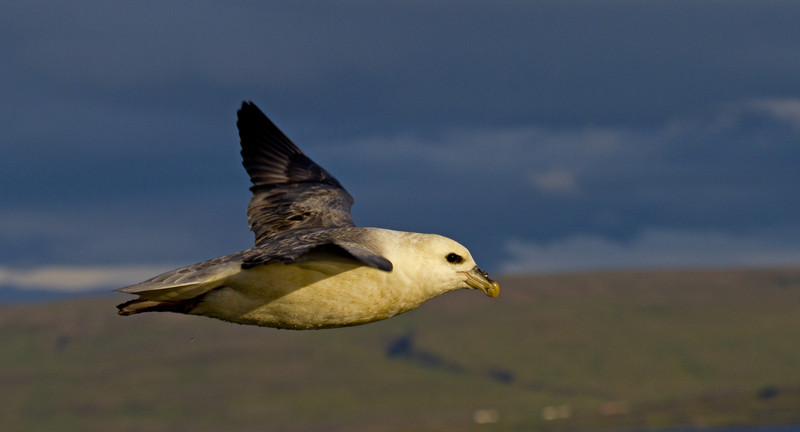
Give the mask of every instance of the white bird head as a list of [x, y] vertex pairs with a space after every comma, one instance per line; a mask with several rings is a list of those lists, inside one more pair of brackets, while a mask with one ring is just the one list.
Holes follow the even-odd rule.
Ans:
[[388, 258], [395, 264], [395, 269], [403, 272], [417, 283], [430, 287], [439, 293], [463, 288], [480, 289], [488, 296], [496, 298], [499, 294], [499, 284], [478, 267], [467, 248], [455, 241], [443, 236], [432, 234], [425, 234], [388, 231], [397, 237], [398, 242], [406, 243], [405, 247], [398, 248], [397, 251], [406, 251], [401, 255]]

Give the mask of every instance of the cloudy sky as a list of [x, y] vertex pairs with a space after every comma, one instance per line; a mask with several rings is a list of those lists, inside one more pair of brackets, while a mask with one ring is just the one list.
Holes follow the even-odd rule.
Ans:
[[240, 162], [234, 115], [242, 100], [253, 100], [313, 159], [334, 174], [357, 200], [353, 210], [357, 225], [447, 234], [469, 247], [480, 264], [491, 272], [543, 272], [614, 268], [771, 266], [800, 264], [800, 25], [800, 3], [787, 1], [420, 1], [295, 1], [54, 2], [6, 2], [0, 21], [0, 113], [0, 287], [67, 290], [112, 287], [147, 277], [155, 272], [248, 248], [253, 242], [245, 217], [249, 183]]

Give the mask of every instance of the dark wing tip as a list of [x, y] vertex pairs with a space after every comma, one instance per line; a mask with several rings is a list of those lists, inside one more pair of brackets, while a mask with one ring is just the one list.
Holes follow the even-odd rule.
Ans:
[[[270, 125], [273, 129], [278, 129], [261, 110], [251, 101], [243, 101], [241, 106], [237, 113], [237, 125], [241, 131], [243, 127], [247, 129], [251, 127], [258, 127], [266, 125]], [[279, 134], [283, 135], [282, 132]]]
[[244, 101], [238, 113], [237, 125], [240, 137], [242, 162], [249, 175], [254, 188], [261, 189], [281, 184], [316, 183], [326, 184], [335, 188], [342, 188], [341, 184], [329, 173], [310, 159], [252, 102]]
[[316, 166], [303, 153], [254, 103], [245, 101], [237, 114], [237, 125], [240, 138], [242, 162], [254, 187], [287, 183], [306, 180], [292, 178], [293, 168], [298, 165], [311, 167]]
[[241, 106], [237, 113], [237, 125], [240, 129], [248, 124], [258, 120], [262, 117], [266, 117], [262, 111], [251, 101], [243, 101]]
[[262, 111], [257, 107], [255, 103], [251, 101], [247, 100], [243, 101], [239, 110], [237, 111], [237, 115], [240, 117], [244, 115], [247, 116], [247, 115], [256, 114], [264, 115]]

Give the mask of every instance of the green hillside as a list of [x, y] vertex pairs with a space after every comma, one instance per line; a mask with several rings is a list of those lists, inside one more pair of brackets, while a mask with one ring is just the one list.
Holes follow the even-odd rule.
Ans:
[[163, 313], [118, 317], [114, 305], [128, 297], [116, 294], [105, 298], [0, 307], [0, 413], [5, 431], [175, 431], [179, 430], [228, 431], [309, 430], [373, 431], [618, 429], [686, 425], [705, 426], [766, 423], [800, 423], [800, 270], [609, 273], [501, 278], [501, 296], [494, 300], [473, 291], [453, 292], [402, 316], [370, 325], [343, 329], [300, 332], [241, 326], [208, 319]]

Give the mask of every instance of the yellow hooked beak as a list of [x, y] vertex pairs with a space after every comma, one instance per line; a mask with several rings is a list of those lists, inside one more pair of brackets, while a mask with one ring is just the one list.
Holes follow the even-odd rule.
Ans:
[[474, 288], [483, 290], [486, 294], [486, 295], [494, 298], [498, 296], [500, 291], [499, 284], [495, 281], [489, 278], [488, 274], [475, 266], [472, 270], [460, 272], [467, 276], [466, 283]]

